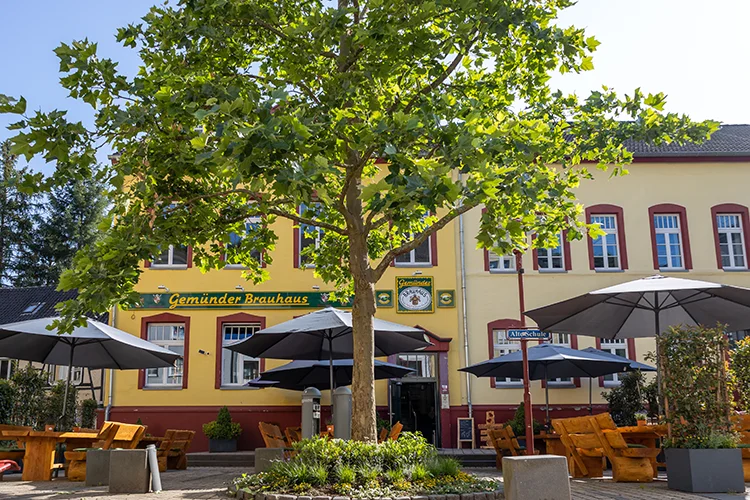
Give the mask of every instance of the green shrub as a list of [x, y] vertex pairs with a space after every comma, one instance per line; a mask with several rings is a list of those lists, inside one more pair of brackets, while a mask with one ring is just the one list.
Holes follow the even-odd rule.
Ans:
[[356, 473], [355, 469], [350, 466], [346, 465], [340, 465], [336, 470], [336, 476], [339, 482], [344, 483], [351, 484], [355, 482], [356, 477]]
[[316, 480], [315, 476], [311, 467], [307, 463], [296, 461], [277, 461], [271, 468], [268, 473], [278, 481], [282, 481], [289, 485], [310, 484]]
[[236, 439], [242, 433], [241, 425], [236, 422], [232, 422], [228, 408], [225, 406], [219, 410], [216, 420], [207, 423], [203, 425], [203, 432], [209, 439], [226, 440]]
[[750, 337], [746, 337], [735, 345], [731, 355], [731, 371], [735, 379], [736, 397], [736, 405], [738, 410], [750, 412]]
[[388, 483], [393, 484], [400, 482], [404, 479], [404, 474], [402, 470], [398, 469], [392, 469], [384, 472], [384, 475]]
[[411, 470], [411, 481], [422, 481], [427, 478], [428, 472], [426, 466], [418, 464]]
[[311, 484], [318, 486], [324, 485], [328, 482], [329, 474], [327, 469], [323, 465], [317, 464], [310, 467], [311, 478], [312, 478]]
[[381, 472], [378, 467], [362, 467], [357, 470], [357, 481], [362, 484], [367, 484], [377, 480]]
[[94, 428], [96, 420], [96, 412], [98, 408], [98, 402], [93, 399], [87, 399], [81, 402], [81, 427], [86, 428]]
[[448, 457], [442, 457], [436, 456], [427, 462], [427, 471], [431, 477], [437, 478], [440, 477], [448, 476], [452, 477], [457, 476], [460, 471], [460, 463], [455, 459]]
[[76, 417], [78, 404], [77, 399], [77, 390], [75, 386], [70, 386], [68, 392], [65, 416], [62, 418], [63, 404], [65, 393], [66, 381], [60, 379], [50, 389], [44, 402], [43, 417], [42, 424], [55, 425], [56, 430], [61, 431], [70, 431], [76, 424]]
[[[521, 438], [525, 438], [526, 433], [525, 420], [525, 409], [522, 401], [518, 406], [513, 418], [505, 424], [510, 426], [517, 437]], [[532, 426], [535, 434], [537, 434], [543, 429], [543, 425], [538, 421], [532, 418]]]
[[14, 388], [16, 396], [13, 411], [13, 424], [18, 425], [31, 426], [39, 429], [43, 428], [44, 413], [46, 396], [45, 389], [47, 385], [47, 375], [43, 372], [34, 368], [30, 365], [16, 371], [11, 378], [11, 382]]
[[5, 380], [0, 380], [0, 424], [10, 424], [13, 416], [13, 410], [15, 402], [15, 389], [11, 383]]
[[[631, 426], [636, 424], [636, 413], [642, 413], [644, 408], [652, 404], [645, 398], [649, 393], [645, 376], [639, 371], [635, 371], [619, 375], [620, 385], [602, 393], [603, 398], [608, 402], [608, 409], [614, 421], [620, 426]], [[658, 409], [658, 404], [654, 403], [654, 410]]]

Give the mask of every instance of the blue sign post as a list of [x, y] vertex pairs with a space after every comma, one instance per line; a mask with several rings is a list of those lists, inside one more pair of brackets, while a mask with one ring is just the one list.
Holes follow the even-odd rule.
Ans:
[[550, 340], [551, 336], [548, 332], [543, 332], [537, 329], [509, 329], [507, 332], [507, 339], [524, 340]]

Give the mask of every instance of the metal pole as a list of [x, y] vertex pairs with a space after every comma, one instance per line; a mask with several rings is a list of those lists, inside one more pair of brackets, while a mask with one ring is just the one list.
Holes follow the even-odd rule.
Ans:
[[544, 367], [545, 375], [545, 388], [546, 410], [546, 425], [549, 430], [550, 427], [549, 404], [549, 383], [547, 371], [547, 366], [545, 363]]
[[[526, 451], [527, 455], [534, 455], [534, 435], [532, 422], [533, 420], [532, 410], [533, 412], [530, 390], [530, 380], [527, 343], [529, 341], [522, 338], [521, 343], [523, 366], [523, 380], [524, 394], [523, 398], [524, 406], [526, 434]], [[520, 322], [522, 327], [526, 326], [524, 311], [525, 311], [525, 300], [522, 261], [521, 253], [515, 251], [517, 275], [519, 300]]]
[[61, 420], [65, 417], [67, 409], [67, 401], [69, 390], [71, 380], [74, 350], [75, 343], [71, 341], [70, 348], [70, 352], [67, 379], [64, 392], [64, 396], [62, 414], [59, 420]]
[[593, 413], [592, 398], [592, 378], [589, 378], [589, 405], [590, 415], [594, 414]]
[[333, 392], [335, 388], [334, 383], [334, 373], [333, 358], [332, 341], [332, 337], [329, 336], [328, 340], [329, 342], [329, 378], [330, 386], [331, 408], [331, 418], [333, 418]]
[[[459, 231], [460, 269], [462, 309], [462, 318], [464, 357], [464, 367], [469, 366], [470, 362], [469, 347], [469, 342], [468, 338], [469, 332], [467, 314], [467, 296], [465, 254], [464, 225], [464, 215], [460, 214], [458, 219]], [[466, 395], [468, 410], [468, 418], [473, 417], [472, 390], [471, 374], [466, 372]], [[462, 183], [462, 173], [458, 174], [459, 183]]]

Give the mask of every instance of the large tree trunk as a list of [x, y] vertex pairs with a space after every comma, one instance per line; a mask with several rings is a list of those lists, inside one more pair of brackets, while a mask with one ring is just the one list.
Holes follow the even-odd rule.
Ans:
[[356, 440], [375, 442], [377, 438], [375, 390], [374, 385], [374, 339], [373, 320], [376, 308], [375, 301], [374, 284], [365, 279], [355, 277], [355, 295], [352, 312], [354, 352], [353, 360], [353, 378], [352, 391], [353, 395], [352, 438]]

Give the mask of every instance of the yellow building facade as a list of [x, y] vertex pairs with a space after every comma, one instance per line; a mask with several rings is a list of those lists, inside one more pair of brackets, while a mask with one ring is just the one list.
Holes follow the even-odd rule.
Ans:
[[[625, 177], [609, 178], [609, 173], [596, 171], [594, 181], [584, 181], [577, 192], [589, 221], [600, 223], [608, 235], [597, 240], [566, 241], [562, 234], [559, 248], [525, 252], [520, 258], [521, 274], [513, 256], [498, 256], [475, 247], [481, 208], [464, 215], [464, 253], [462, 266], [459, 221], [454, 221], [418, 249], [391, 267], [377, 285], [378, 318], [426, 329], [434, 345], [430, 350], [393, 356], [388, 360], [414, 368], [416, 374], [401, 381], [376, 381], [376, 391], [379, 416], [403, 422], [407, 430], [418, 430], [441, 447], [457, 446], [457, 418], [472, 415], [476, 424], [484, 423], [487, 410], [494, 411], [497, 422], [511, 418], [523, 395], [519, 381], [469, 378], [457, 369], [519, 348], [518, 344], [504, 338], [506, 329], [521, 326], [521, 299], [528, 310], [600, 288], [659, 273], [750, 287], [748, 268], [750, 157], [750, 126], [723, 126], [705, 146], [636, 149], [636, 160]], [[242, 279], [241, 270], [228, 268], [203, 274], [191, 264], [191, 249], [175, 248], [145, 268], [137, 288], [142, 298], [140, 308], [115, 312], [114, 326], [184, 354], [183, 365], [174, 369], [114, 372], [110, 419], [131, 422], [140, 418], [154, 435], [170, 427], [198, 430], [192, 451], [206, 450], [207, 442], [199, 427], [214, 418], [219, 408], [226, 405], [243, 428], [241, 450], [263, 446], [257, 428], [258, 421], [277, 422], [283, 427], [300, 425], [300, 393], [276, 389], [250, 389], [242, 385], [260, 371], [287, 363], [281, 360], [256, 360], [233, 355], [221, 345], [327, 305], [347, 306], [330, 302], [327, 288], [299, 258], [299, 247], [310, 243], [289, 221], [279, 220], [274, 228], [280, 236], [268, 269], [271, 279], [256, 286]], [[549, 381], [551, 414], [555, 416], [588, 412], [589, 380]], [[655, 344], [649, 338], [607, 344], [592, 337], [556, 337], [552, 340], [576, 348], [595, 346], [642, 361]], [[616, 376], [592, 381], [594, 404], [604, 404], [600, 393], [618, 383]], [[407, 287], [429, 290], [431, 301], [409, 308]], [[532, 400], [537, 411], [543, 408], [544, 388], [540, 382], [532, 382]], [[324, 391], [323, 406], [328, 404], [328, 392]]]

